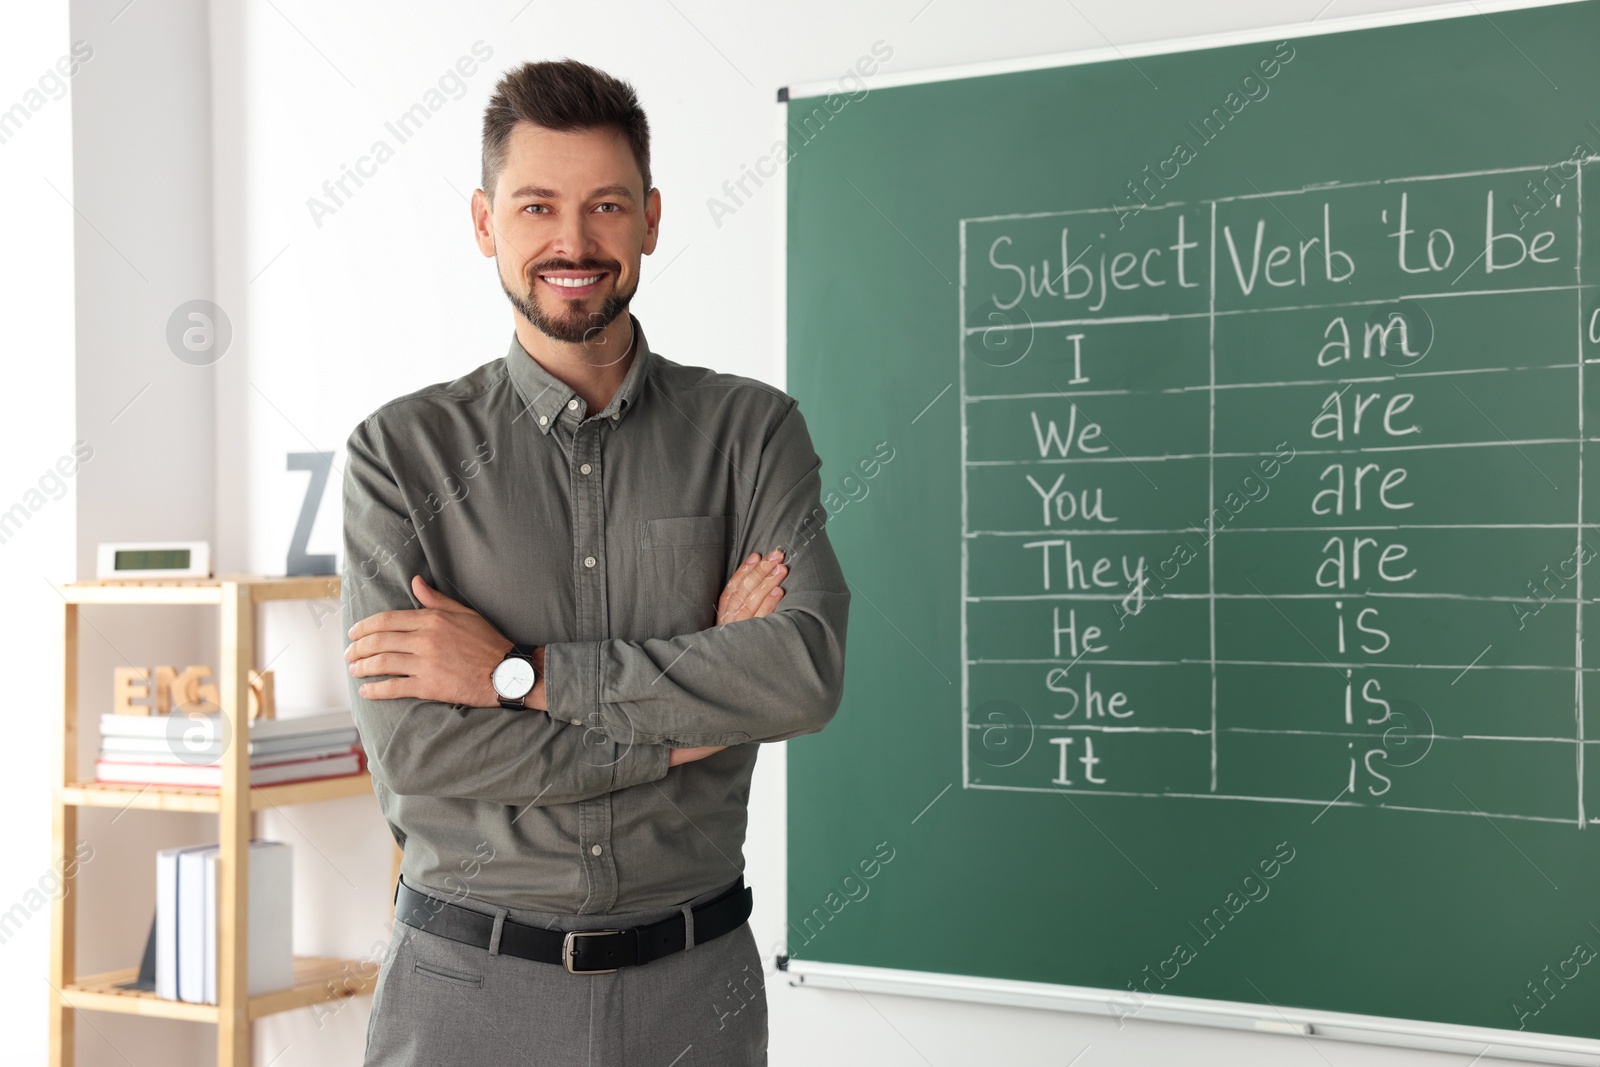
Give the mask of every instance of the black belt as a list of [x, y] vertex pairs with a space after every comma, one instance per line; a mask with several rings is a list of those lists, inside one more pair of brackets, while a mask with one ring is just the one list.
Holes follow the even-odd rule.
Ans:
[[[641, 965], [684, 949], [687, 935], [682, 911], [657, 922], [625, 929], [553, 930], [504, 920], [501, 924], [498, 953], [553, 964], [561, 964], [572, 974], [612, 973], [621, 967]], [[395, 917], [414, 928], [487, 950], [492, 946], [496, 916], [465, 908], [416, 890], [397, 879]], [[692, 908], [695, 944], [705, 943], [739, 928], [748, 919], [752, 908], [752, 892], [741, 877], [729, 889], [717, 897]]]

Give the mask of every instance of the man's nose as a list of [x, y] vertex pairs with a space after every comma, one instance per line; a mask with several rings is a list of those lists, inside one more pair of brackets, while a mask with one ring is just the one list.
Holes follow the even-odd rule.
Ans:
[[566, 215], [560, 225], [552, 251], [579, 264], [594, 252], [594, 243], [587, 214], [580, 212]]

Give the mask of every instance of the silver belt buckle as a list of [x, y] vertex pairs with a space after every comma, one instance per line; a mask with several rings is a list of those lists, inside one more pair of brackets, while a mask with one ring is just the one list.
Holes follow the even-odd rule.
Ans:
[[577, 930], [566, 932], [563, 943], [562, 952], [562, 961], [565, 968], [570, 974], [598, 974], [615, 973], [619, 968], [574, 970], [573, 962], [574, 939], [578, 937], [595, 936], [620, 933], [620, 930]]

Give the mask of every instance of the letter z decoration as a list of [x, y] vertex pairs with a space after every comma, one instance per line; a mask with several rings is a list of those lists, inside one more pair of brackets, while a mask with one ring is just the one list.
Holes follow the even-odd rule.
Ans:
[[330, 574], [334, 572], [335, 558], [332, 554], [307, 555], [306, 549], [315, 518], [327, 484], [333, 459], [332, 452], [301, 452], [287, 454], [287, 470], [304, 470], [310, 473], [307, 489], [288, 552], [285, 574], [291, 576]]

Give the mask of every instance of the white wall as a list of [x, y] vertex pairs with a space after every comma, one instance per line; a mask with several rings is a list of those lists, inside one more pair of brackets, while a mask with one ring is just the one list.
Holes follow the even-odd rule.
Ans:
[[0, 256], [0, 351], [4, 351], [9, 382], [3, 446], [0, 450], [0, 587], [7, 591], [0, 617], [0, 669], [4, 676], [8, 715], [0, 757], [0, 801], [4, 801], [6, 847], [0, 851], [0, 1017], [5, 1020], [5, 1059], [34, 1065], [44, 1060], [48, 998], [50, 900], [60, 883], [51, 865], [52, 710], [59, 700], [59, 638], [62, 600], [53, 587], [73, 578], [74, 477], [61, 478], [53, 465], [72, 450], [74, 438], [73, 195], [71, 82], [60, 78], [55, 64], [71, 50], [65, 5], [33, 4], [8, 12], [0, 47], [0, 226], [6, 249]]
[[[834, 79], [880, 39], [892, 47], [894, 72], [1418, 6], [1403, 2], [1112, 0], [913, 0], [746, 5], [720, 0], [639, 0], [605, 5], [476, 0], [403, 9], [370, 1], [329, 5], [293, 0], [194, 0], [175, 3], [76, 0], [73, 23], [99, 26], [104, 81], [78, 118], [79, 188], [95, 209], [79, 221], [79, 425], [96, 428], [146, 376], [158, 381], [144, 415], [176, 404], [194, 419], [115, 430], [119, 454], [80, 482], [79, 561], [95, 540], [118, 536], [214, 536], [219, 570], [281, 571], [306, 477], [284, 471], [287, 451], [338, 451], [353, 424], [385, 399], [457, 375], [503, 353], [512, 319], [493, 272], [471, 243], [467, 199], [476, 184], [482, 107], [500, 71], [528, 59], [576, 57], [633, 81], [653, 122], [655, 180], [663, 191], [662, 239], [633, 308], [667, 356], [783, 383], [773, 342], [781, 192], [768, 186], [719, 227], [704, 205], [768, 149], [778, 131], [777, 86]], [[1131, 1021], [1119, 1032], [1111, 1019], [805, 989], [769, 974], [773, 1064], [1374, 1064], [1425, 1067], [1453, 1057]], [[297, 951], [367, 956], [384, 935], [389, 840], [371, 801], [351, 800], [270, 817], [263, 829], [297, 845]], [[273, 662], [284, 703], [342, 702], [338, 630], [302, 604], [270, 610], [258, 655]], [[746, 854], [757, 896], [756, 937], [765, 950], [784, 936], [784, 777], [781, 745], [762, 754]], [[328, 1017], [301, 1011], [257, 1026], [258, 1062], [290, 1067], [357, 1062], [369, 1003], [363, 999]], [[70, 215], [34, 173], [65, 171], [59, 143], [54, 154], [18, 165], [13, 145], [0, 145], [8, 214], [25, 195], [43, 204], [26, 273], [34, 285], [68, 268], [48, 233], [65, 231]], [[232, 322], [233, 346], [214, 367], [195, 374], [152, 341], [174, 306], [195, 295], [216, 300]], [[25, 859], [0, 858], [0, 906], [43, 868], [44, 784], [36, 768], [22, 767]], [[494, 55], [403, 145], [383, 125], [418, 102], [480, 40]], [[159, 1063], [147, 1020], [121, 1020], [110, 1041], [86, 1043], [85, 1063]], [[320, 221], [307, 207], [383, 138], [395, 154]], [[29, 438], [29, 459], [4, 454], [0, 505], [61, 447], [59, 428]], [[19, 989], [43, 970], [41, 921], [0, 952]], [[330, 483], [309, 550], [339, 550], [339, 482]], [[34, 53], [3, 69], [30, 72], [58, 53], [46, 18]], [[143, 285], [84, 228], [89, 219], [150, 275]], [[149, 894], [134, 885], [122, 928], [105, 931], [121, 947]], [[39, 330], [58, 355], [57, 388], [65, 388], [66, 333]], [[178, 471], [155, 486], [136, 480], [148, 457]], [[196, 1062], [208, 1062], [210, 1030], [199, 1028], [186, 1047]], [[26, 1034], [42, 1033], [42, 999], [35, 990]], [[53, 105], [54, 138], [64, 138], [65, 108]], [[42, 546], [34, 569], [65, 565]], [[140, 656], [156, 655], [164, 640], [136, 644]], [[183, 634], [203, 654], [204, 632]]]

